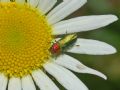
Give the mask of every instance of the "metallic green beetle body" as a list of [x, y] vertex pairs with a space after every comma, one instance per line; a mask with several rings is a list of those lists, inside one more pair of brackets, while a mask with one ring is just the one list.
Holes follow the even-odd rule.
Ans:
[[64, 52], [73, 46], [77, 39], [77, 34], [72, 34], [65, 36], [59, 40], [54, 43], [53, 44], [50, 49], [50, 52], [54, 55], [59, 55], [59, 54]]

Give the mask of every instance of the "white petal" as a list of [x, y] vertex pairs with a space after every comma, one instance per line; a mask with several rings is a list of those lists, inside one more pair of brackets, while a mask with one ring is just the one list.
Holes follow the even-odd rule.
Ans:
[[34, 79], [34, 80], [40, 89], [41, 90], [60, 90], [58, 88], [50, 78], [44, 73], [40, 70], [36, 70], [38, 71], [34, 71], [32, 74], [32, 75]]
[[1, 74], [0, 75], [0, 90], [6, 90], [7, 86], [8, 79], [5, 75]]
[[[52, 15], [55, 14], [57, 11], [61, 10], [66, 5], [69, 3], [68, 1], [65, 2], [65, 1], [59, 4], [58, 6], [56, 6], [52, 11], [49, 12], [49, 14], [47, 15], [48, 18], [51, 17]], [[70, 2], [71, 2], [71, 1]]]
[[10, 0], [1, 0], [0, 2], [10, 2]]
[[55, 29], [54, 33], [55, 35], [62, 34], [66, 34], [66, 32], [69, 33], [73, 33], [77, 32], [86, 31], [97, 29], [101, 27], [103, 27], [110, 24], [115, 21], [119, 19], [114, 15], [96, 15], [94, 16], [83, 16], [67, 20], [62, 21], [54, 25], [54, 31]]
[[34, 83], [30, 75], [28, 75], [22, 78], [22, 90], [36, 90]]
[[20, 78], [10, 78], [8, 86], [8, 90], [22, 90], [21, 83], [21, 82]]
[[63, 2], [57, 6], [47, 15], [48, 19], [48, 21], [52, 24], [56, 24], [54, 23], [58, 22], [66, 17], [81, 7], [88, 1], [86, 0], [68, 0], [70, 1], [67, 0]]
[[39, 5], [39, 0], [29, 0], [28, 2], [31, 6], [36, 7], [37, 7], [38, 3]]
[[68, 2], [70, 0], [63, 0], [64, 2]]
[[90, 68], [84, 65], [80, 62], [74, 58], [70, 57], [72, 56], [65, 55], [61, 55], [63, 56], [58, 57], [56, 61], [54, 62], [69, 69], [76, 72], [81, 73], [87, 73], [96, 75], [101, 77], [105, 79], [107, 79], [107, 77], [103, 74], [100, 72]]
[[79, 80], [73, 73], [66, 69], [56, 64], [50, 63], [46, 64], [45, 63], [44, 67], [48, 73], [52, 75], [54, 77], [55, 77], [58, 82], [68, 90], [88, 90], [88, 88], [82, 83], [83, 82]]
[[24, 4], [25, 2], [25, 0], [15, 0], [15, 2], [17, 2], [19, 4]]
[[42, 11], [44, 14], [48, 12], [50, 10], [51, 10], [52, 7], [56, 4], [57, 0], [40, 0], [38, 7], [38, 9], [42, 10]]
[[67, 51], [67, 52], [78, 53], [83, 54], [98, 55], [103, 55], [112, 54], [116, 53], [116, 49], [110, 45], [104, 42], [98, 41], [97, 40], [85, 39], [79, 38], [72, 48]]

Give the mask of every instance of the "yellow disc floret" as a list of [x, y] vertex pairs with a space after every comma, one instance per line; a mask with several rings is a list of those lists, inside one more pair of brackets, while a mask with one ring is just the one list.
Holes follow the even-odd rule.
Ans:
[[21, 77], [28, 74], [33, 70], [35, 70], [42, 67], [43, 64], [49, 60], [50, 56], [49, 48], [50, 48], [51, 43], [52, 39], [51, 30], [52, 29], [50, 25], [48, 23], [44, 15], [36, 10], [32, 8], [26, 4], [24, 5], [20, 5], [10, 2], [12, 3], [8, 3], [0, 4], [0, 72], [5, 74], [9, 76]]

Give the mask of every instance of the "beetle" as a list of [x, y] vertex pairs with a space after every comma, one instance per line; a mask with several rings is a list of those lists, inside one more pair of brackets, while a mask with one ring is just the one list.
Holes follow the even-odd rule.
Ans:
[[77, 39], [77, 34], [70, 34], [66, 36], [65, 36], [57, 41], [56, 41], [51, 45], [50, 50], [51, 54], [57, 56], [55, 55], [59, 55], [69, 49], [73, 46]]

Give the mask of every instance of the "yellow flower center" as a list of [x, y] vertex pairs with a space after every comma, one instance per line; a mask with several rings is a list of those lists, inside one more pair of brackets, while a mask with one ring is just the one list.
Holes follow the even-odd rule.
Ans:
[[6, 75], [11, 77], [13, 76], [17, 77], [21, 77], [23, 76], [31, 73], [31, 71], [41, 68], [43, 64], [49, 60], [51, 55], [50, 54], [49, 49], [51, 45], [52, 37], [52, 33], [51, 35], [52, 29], [52, 28], [48, 23], [45, 17], [42, 13], [31, 7], [26, 4], [24, 5], [20, 5], [12, 2], [10, 3], [0, 3], [0, 72], [6, 74]]

